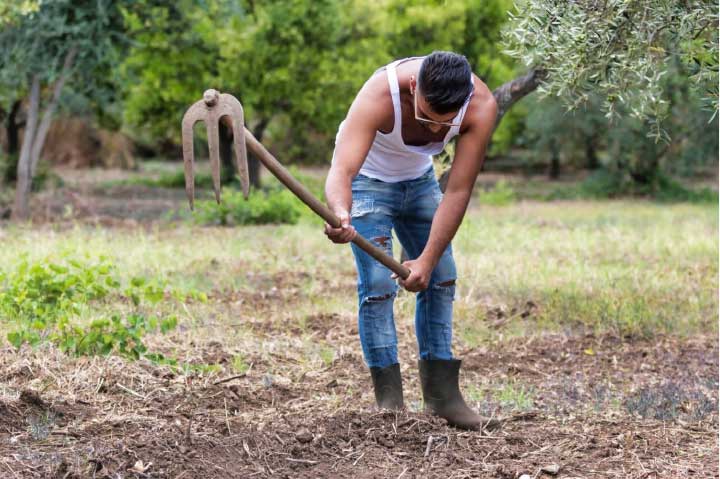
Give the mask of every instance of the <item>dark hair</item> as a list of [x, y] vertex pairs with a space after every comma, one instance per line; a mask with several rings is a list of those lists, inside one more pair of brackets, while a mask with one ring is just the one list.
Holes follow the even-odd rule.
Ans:
[[464, 56], [452, 52], [440, 51], [434, 51], [423, 60], [418, 75], [418, 85], [425, 99], [434, 112], [440, 114], [449, 113], [460, 109], [470, 94], [473, 88], [471, 67]]

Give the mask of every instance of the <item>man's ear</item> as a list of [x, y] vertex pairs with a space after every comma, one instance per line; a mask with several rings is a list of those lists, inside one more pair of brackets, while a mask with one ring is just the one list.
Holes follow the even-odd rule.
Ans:
[[410, 90], [413, 95], [417, 88], [417, 82], [415, 76], [416, 75], [411, 75], [410, 78]]

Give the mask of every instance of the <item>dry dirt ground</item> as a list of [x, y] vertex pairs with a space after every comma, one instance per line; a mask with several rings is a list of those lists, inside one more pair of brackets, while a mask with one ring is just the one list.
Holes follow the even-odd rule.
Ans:
[[[160, 339], [154, 348], [195, 357], [198, 364], [217, 364], [221, 369], [211, 373], [181, 373], [144, 361], [130, 362], [120, 358], [71, 358], [52, 348], [0, 349], [0, 478], [331, 478], [518, 478], [525, 474], [533, 478], [655, 478], [718, 477], [718, 341], [714, 335], [687, 338], [659, 337], [649, 341], [590, 335], [540, 335], [455, 351], [465, 361], [461, 379], [469, 401], [482, 412], [506, 419], [501, 429], [490, 432], [464, 432], [422, 412], [411, 337], [401, 331], [401, 357], [408, 410], [396, 414], [374, 410], [369, 375], [361, 360], [353, 316], [319, 315], [308, 317], [302, 333], [323, 338], [341, 351], [323, 369], [309, 371], [291, 348], [259, 354], [251, 349], [237, 350], [215, 340], [181, 341], [177, 336]], [[73, 204], [73, 215], [106, 213], [109, 223], [118, 211], [104, 211], [105, 204], [132, 210], [134, 222], [183, 201], [182, 191], [149, 200], [141, 188], [135, 197], [117, 187], [98, 200], [76, 197], [46, 205], [49, 216], [63, 214], [63, 204]], [[290, 325], [259, 321], [244, 325], [259, 339], [290, 337], [296, 333]], [[222, 304], [244, 302], [269, 311], [273, 297], [235, 298], [210, 298]], [[229, 364], [239, 353], [251, 367], [245, 374], [234, 374]], [[141, 209], [138, 205], [151, 200], [152, 207]]]
[[[280, 354], [270, 362], [245, 352], [253, 367], [243, 375], [177, 374], [165, 367], [113, 358], [68, 358], [49, 348], [17, 352], [8, 348], [0, 352], [0, 470], [3, 477], [71, 478], [88, 477], [116, 478], [303, 477], [439, 477], [516, 478], [525, 473], [533, 477], [718, 477], [717, 425], [718, 351], [714, 338], [626, 343], [613, 338], [549, 336], [461, 352], [465, 359], [464, 384], [477, 377], [504, 382], [515, 381], [534, 391], [533, 403], [522, 410], [503, 408], [490, 397], [475, 397], [474, 405], [508, 419], [500, 430], [491, 432], [463, 432], [446, 426], [443, 421], [418, 411], [418, 382], [410, 360], [402, 364], [409, 409], [398, 414], [374, 410], [368, 376], [359, 354], [345, 353], [321, 371], [300, 374], [293, 356]], [[319, 332], [350, 341], [351, 318], [319, 317], [308, 324]], [[233, 356], [216, 341], [197, 347], [201, 361], [223, 365]]]

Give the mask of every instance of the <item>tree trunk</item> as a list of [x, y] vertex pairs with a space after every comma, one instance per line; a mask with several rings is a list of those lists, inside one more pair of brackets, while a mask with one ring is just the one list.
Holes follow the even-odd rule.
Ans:
[[7, 146], [7, 154], [11, 156], [17, 154], [19, 143], [19, 128], [20, 126], [17, 121], [17, 116], [20, 110], [21, 100], [16, 100], [13, 104], [7, 117], [6, 122]]
[[[506, 112], [519, 100], [536, 90], [544, 78], [546, 74], [544, 70], [538, 68], [534, 68], [524, 75], [505, 83], [494, 90], [493, 95], [496, 101], [498, 108], [495, 124], [493, 129], [496, 129]], [[441, 186], [441, 190], [444, 192], [448, 181], [450, 169], [444, 172], [439, 180]]]
[[559, 178], [560, 174], [560, 160], [559, 149], [557, 143], [553, 138], [550, 142], [551, 156], [551, 160], [550, 167], [548, 173], [550, 179], [555, 179]]
[[74, 47], [70, 49], [66, 55], [62, 70], [59, 77], [54, 86], [53, 94], [52, 98], [45, 111], [36, 135], [33, 141], [31, 153], [31, 170], [30, 168], [31, 179], [34, 177], [39, 160], [56, 108], [58, 104], [61, 93], [68, 76], [74, 60], [77, 51]]
[[588, 170], [597, 170], [600, 166], [596, 151], [595, 149], [594, 138], [593, 136], [588, 136], [585, 140], [586, 166]]
[[545, 70], [534, 68], [527, 73], [527, 74], [507, 82], [494, 90], [492, 95], [495, 97], [498, 107], [497, 115], [495, 125], [496, 128], [507, 111], [519, 100], [536, 90], [546, 75]]
[[5, 124], [7, 141], [7, 147], [6, 151], [8, 164], [6, 164], [4, 170], [0, 174], [0, 184], [14, 184], [17, 179], [18, 156], [19, 138], [19, 132], [22, 125], [17, 119], [22, 104], [22, 100], [16, 100], [12, 105], [5, 120]]
[[222, 168], [221, 180], [224, 185], [232, 181], [236, 173], [233, 158], [233, 135], [231, 127], [228, 127], [222, 120], [219, 124], [219, 151]]
[[[261, 162], [250, 152], [248, 152], [248, 166], [249, 178], [251, 186], [259, 189], [261, 187], [260, 170]], [[257, 123], [252, 132], [254, 137], [260, 142], [269, 123], [269, 118], [263, 118]]]
[[12, 218], [16, 220], [24, 220], [28, 218], [29, 214], [29, 199], [31, 183], [31, 154], [33, 139], [35, 137], [39, 107], [40, 87], [39, 77], [35, 75], [32, 81], [28, 116], [20, 156], [18, 163], [15, 201], [12, 213]]

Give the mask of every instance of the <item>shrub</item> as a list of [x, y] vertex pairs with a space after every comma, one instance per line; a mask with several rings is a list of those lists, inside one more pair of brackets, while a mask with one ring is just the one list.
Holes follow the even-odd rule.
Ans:
[[480, 203], [483, 204], [497, 206], [504, 206], [513, 203], [516, 199], [516, 194], [514, 190], [506, 180], [499, 180], [493, 187], [485, 191], [480, 191], [479, 196]]
[[550, 200], [563, 199], [602, 199], [624, 197], [643, 197], [665, 202], [689, 202], [698, 203], [718, 201], [718, 193], [708, 188], [694, 190], [686, 187], [676, 180], [666, 175], [658, 174], [651, 182], [644, 184], [636, 182], [622, 173], [600, 170], [590, 175], [578, 185], [555, 190], [546, 197]]
[[222, 196], [222, 201], [219, 205], [213, 200], [201, 200], [196, 202], [195, 211], [190, 217], [191, 221], [197, 224], [230, 226], [275, 223], [281, 223], [296, 224], [306, 206], [288, 190], [274, 189], [267, 191], [253, 191], [246, 201], [240, 191], [225, 189]]

